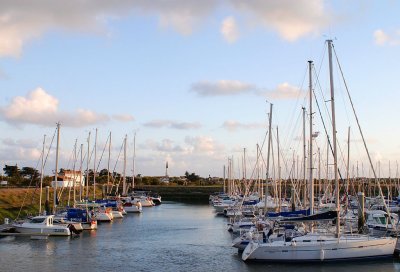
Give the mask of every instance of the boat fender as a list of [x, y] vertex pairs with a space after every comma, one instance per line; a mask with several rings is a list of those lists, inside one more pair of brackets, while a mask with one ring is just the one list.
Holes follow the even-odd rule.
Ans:
[[320, 260], [323, 261], [325, 257], [325, 253], [323, 249], [321, 249], [320, 252]]

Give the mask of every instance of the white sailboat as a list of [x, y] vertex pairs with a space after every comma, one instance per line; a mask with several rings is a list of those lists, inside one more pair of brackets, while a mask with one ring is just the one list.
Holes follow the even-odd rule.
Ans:
[[[374, 237], [366, 235], [340, 234], [340, 216], [336, 217], [336, 234], [328, 235], [317, 232], [312, 232], [302, 236], [293, 238], [289, 237], [285, 237], [285, 239], [276, 241], [267, 240], [266, 242], [252, 241], [246, 247], [242, 255], [243, 261], [254, 260], [272, 261], [283, 262], [302, 262], [342, 260], [351, 261], [360, 259], [386, 257], [393, 255], [397, 238], [387, 237]], [[332, 67], [332, 41], [328, 40], [329, 63], [332, 115], [333, 147], [333, 151], [335, 175], [335, 182], [336, 188], [339, 188], [337, 160], [336, 137], [335, 109], [334, 98], [334, 91]], [[339, 189], [336, 192], [336, 210], [340, 212]], [[309, 62], [310, 80], [310, 98], [312, 90], [312, 79], [311, 75], [312, 65], [312, 61]], [[312, 205], [313, 197], [313, 190], [310, 190], [310, 205]]]

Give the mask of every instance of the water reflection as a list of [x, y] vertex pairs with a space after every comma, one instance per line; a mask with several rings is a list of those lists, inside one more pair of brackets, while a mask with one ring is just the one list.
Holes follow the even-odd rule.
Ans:
[[231, 247], [232, 234], [227, 231], [227, 219], [215, 215], [209, 206], [189, 205], [174, 203], [164, 203], [160, 206], [144, 209], [143, 214], [128, 214], [122, 219], [117, 219], [112, 223], [102, 223], [98, 225], [98, 230], [84, 232], [77, 238], [50, 237], [46, 240], [31, 240], [26, 237], [8, 238], [0, 239], [1, 271], [33, 271], [104, 271], [108, 270], [133, 271], [228, 271], [305, 271], [344, 272], [395, 271], [400, 269], [398, 260], [391, 259], [383, 261], [352, 263], [334, 263], [306, 265], [254, 263], [244, 263], [236, 249]]

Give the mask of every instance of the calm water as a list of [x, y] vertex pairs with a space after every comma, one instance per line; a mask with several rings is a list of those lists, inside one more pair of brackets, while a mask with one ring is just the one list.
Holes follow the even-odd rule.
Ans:
[[290, 271], [349, 271], [353, 272], [382, 271], [400, 271], [400, 262], [395, 259], [354, 263], [298, 265], [292, 265], [257, 263], [244, 263], [235, 249], [231, 247], [232, 236], [226, 229], [227, 219], [214, 215], [212, 207], [205, 205], [189, 205], [171, 202], [150, 208], [144, 208], [143, 215], [127, 214], [124, 219], [116, 220], [112, 223], [104, 223], [100, 225], [97, 231], [83, 233], [77, 238], [71, 238], [51, 237], [47, 240], [31, 240], [26, 237], [8, 237], [0, 239], [0, 271], [98, 271], [228, 271], [277, 271], [281, 272]]

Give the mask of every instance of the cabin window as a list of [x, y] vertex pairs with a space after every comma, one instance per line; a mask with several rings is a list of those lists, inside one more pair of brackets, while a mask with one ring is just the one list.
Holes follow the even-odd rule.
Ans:
[[35, 218], [31, 219], [30, 223], [43, 223], [45, 220], [45, 218]]

